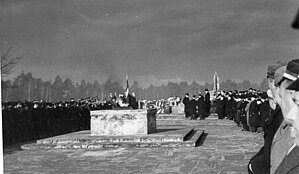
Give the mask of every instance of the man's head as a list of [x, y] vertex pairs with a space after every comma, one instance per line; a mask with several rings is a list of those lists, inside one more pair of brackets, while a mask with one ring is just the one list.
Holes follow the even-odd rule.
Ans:
[[186, 93], [185, 96], [188, 97], [189, 97], [189, 93]]
[[[274, 96], [275, 88], [275, 79], [279, 78], [280, 79], [283, 75], [284, 71], [285, 73], [285, 67], [286, 63], [283, 63], [279, 61], [279, 62], [276, 63], [276, 64], [268, 66], [267, 73], [267, 78], [269, 89], [271, 90], [272, 94], [272, 96]], [[281, 69], [278, 71], [276, 70]], [[284, 68], [282, 68], [283, 66]], [[275, 75], [276, 73], [276, 77]]]
[[284, 73], [282, 78], [277, 82], [278, 85], [284, 81], [282, 80], [288, 79], [292, 81], [294, 81], [298, 78], [299, 74], [299, 59], [295, 59], [290, 61], [287, 63], [286, 69], [286, 72]]
[[292, 83], [287, 88], [288, 90], [292, 90], [293, 92], [292, 98], [293, 102], [293, 106], [292, 107], [288, 113], [285, 117], [286, 122], [291, 125], [291, 137], [295, 138], [295, 142], [298, 147], [299, 145], [299, 86], [295, 84], [297, 83], [298, 85], [299, 81], [299, 77], [297, 80]]
[[278, 95], [278, 99], [277, 101], [281, 108], [283, 114], [285, 118], [290, 110], [294, 107], [294, 101], [292, 98], [293, 93], [291, 90], [287, 89], [292, 83], [298, 79], [299, 73], [299, 59], [296, 59], [289, 62], [288, 62], [285, 73], [284, 73], [282, 78], [281, 78], [276, 81], [275, 79], [275, 85], [278, 86], [279, 90]]
[[291, 80], [287, 79], [286, 79], [280, 84], [279, 88], [278, 97], [279, 99], [277, 101], [281, 108], [284, 117], [285, 119], [285, 117], [294, 105], [294, 101], [292, 99], [292, 91], [286, 89], [292, 82]]
[[208, 93], [210, 91], [207, 89], [205, 89], [205, 93]]
[[136, 97], [136, 93], [134, 91], [132, 94], [133, 97]]
[[[276, 103], [280, 105], [281, 107], [281, 98], [279, 94], [280, 87], [281, 83], [279, 83], [283, 77], [283, 75], [286, 71], [286, 66], [283, 66], [279, 68], [275, 71], [273, 82], [268, 83], [270, 91], [271, 91], [274, 103]], [[273, 108], [271, 109], [276, 109], [274, 108]]]
[[[286, 122], [292, 125], [291, 130], [291, 137], [295, 138], [295, 140], [294, 141], [297, 146], [299, 146], [299, 79], [297, 75], [297, 79], [289, 85], [286, 89], [288, 90], [292, 90], [294, 92], [292, 98], [294, 102], [294, 105], [288, 113], [285, 118]], [[295, 29], [299, 29], [299, 9], [292, 24], [292, 27]]]

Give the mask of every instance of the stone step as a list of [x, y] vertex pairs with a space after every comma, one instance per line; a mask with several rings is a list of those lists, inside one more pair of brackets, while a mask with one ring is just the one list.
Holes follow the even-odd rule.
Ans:
[[211, 120], [218, 119], [218, 115], [213, 113], [214, 114], [212, 114], [208, 117], [205, 119]]
[[186, 117], [184, 115], [180, 114], [176, 115], [170, 114], [158, 114], [156, 118], [159, 119], [183, 119]]
[[194, 134], [190, 140], [190, 142], [192, 142], [195, 148], [196, 147], [197, 147], [199, 143], [200, 142], [203, 135], [204, 135], [204, 131], [200, 130], [196, 130]]
[[27, 144], [20, 147], [24, 150], [49, 149], [90, 149], [111, 148], [144, 148], [165, 147], [194, 147], [198, 146], [198, 142], [200, 141], [202, 136], [205, 132], [201, 130], [195, 130], [197, 131], [192, 130], [193, 135], [190, 139], [186, 141], [168, 142], [107, 142], [95, 143], [97, 142], [89, 143], [67, 143], [65, 144], [55, 143], [36, 144], [38, 143]]
[[126, 143], [132, 142], [136, 143], [141, 142], [182, 142], [188, 139], [189, 139], [190, 134], [195, 131], [194, 130], [193, 128], [187, 128], [183, 129], [159, 129], [158, 128], [157, 133], [145, 135], [119, 136], [90, 136], [90, 131], [81, 131], [73, 133], [57, 136], [39, 140], [37, 140], [37, 144], [61, 144], [80, 143], [84, 144], [85, 143]]

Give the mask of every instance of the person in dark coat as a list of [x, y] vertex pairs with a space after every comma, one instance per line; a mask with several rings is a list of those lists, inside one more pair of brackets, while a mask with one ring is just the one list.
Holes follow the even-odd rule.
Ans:
[[130, 97], [129, 102], [129, 106], [133, 109], [138, 109], [138, 103], [136, 99], [136, 95], [134, 91], [132, 94], [133, 95], [127, 95]]
[[248, 131], [249, 129], [247, 124], [247, 120], [246, 116], [247, 116], [246, 108], [249, 103], [249, 100], [243, 96], [244, 98], [240, 106], [240, 112], [241, 110], [240, 115], [240, 121], [243, 129], [242, 130]]
[[216, 113], [218, 114], [218, 118], [220, 119], [224, 119], [225, 115], [225, 108], [226, 104], [224, 96], [222, 96], [221, 94], [217, 97], [216, 106]]
[[[248, 166], [248, 173], [266, 174], [270, 173], [270, 169], [271, 165], [270, 163], [272, 142], [276, 132], [282, 123], [284, 118], [283, 117], [281, 109], [277, 103], [275, 106], [275, 99], [273, 95], [271, 95], [275, 93], [274, 88], [271, 88], [271, 92], [270, 90], [267, 92], [269, 100], [270, 110], [270, 114], [268, 119], [266, 119], [264, 127], [264, 145], [256, 155], [251, 158], [249, 163]], [[275, 81], [275, 77], [278, 78], [282, 75], [284, 73], [276, 70], [280, 69], [285, 66], [285, 64], [280, 62], [279, 62], [272, 66], [269, 66], [267, 74], [267, 77], [269, 86], [273, 86]]]
[[197, 112], [200, 119], [205, 119], [205, 103], [204, 98], [201, 93], [200, 93], [198, 97], [197, 104]]
[[196, 110], [197, 102], [195, 98], [197, 97], [194, 95], [193, 96], [193, 97], [191, 101], [190, 102], [190, 107], [189, 105], [191, 119], [196, 119]]
[[235, 109], [234, 100], [231, 95], [229, 95], [227, 96], [226, 109], [226, 113], [227, 119], [228, 119], [232, 120], [234, 116], [234, 114], [233, 114]]
[[187, 92], [186, 94], [182, 102], [183, 102], [184, 106], [185, 119], [186, 118], [188, 118], [190, 116], [189, 111], [189, 106], [190, 102], [189, 99], [189, 95]]
[[205, 94], [204, 98], [205, 104], [205, 117], [208, 117], [210, 114], [211, 101], [210, 100], [210, 94], [208, 89], [205, 89]]
[[238, 97], [236, 97], [236, 109], [235, 118], [234, 118], [236, 123], [237, 123], [238, 126], [242, 125], [241, 124], [240, 120], [241, 114], [241, 109], [242, 99]]
[[257, 99], [256, 100], [254, 95], [252, 98], [253, 98], [249, 108], [249, 123], [250, 127], [249, 128], [251, 132], [256, 132], [258, 125], [259, 127], [260, 119], [259, 106], [261, 103], [261, 101]]
[[268, 94], [264, 93], [261, 95], [261, 99], [262, 103], [261, 103], [259, 108], [260, 116], [260, 120], [258, 128], [257, 126], [257, 131], [260, 133], [264, 131], [264, 129], [266, 121], [267, 120], [269, 119], [270, 112], [270, 108], [269, 101], [267, 97], [267, 95]]

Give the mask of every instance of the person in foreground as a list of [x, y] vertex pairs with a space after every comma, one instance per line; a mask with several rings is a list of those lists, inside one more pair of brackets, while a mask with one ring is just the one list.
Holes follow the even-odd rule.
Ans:
[[287, 155], [280, 164], [275, 172], [275, 174], [298, 174], [299, 172], [299, 79], [297, 79], [297, 80], [290, 84], [286, 89], [292, 91], [291, 93], [293, 94], [291, 99], [289, 101], [290, 105], [292, 105], [292, 107], [288, 113], [285, 117], [285, 121], [290, 125], [290, 136], [295, 139], [293, 145], [290, 149], [287, 154]]
[[268, 91], [268, 95], [270, 99], [269, 103], [271, 107], [269, 117], [264, 127], [264, 145], [256, 155], [252, 157], [248, 165], [248, 173], [251, 174], [269, 174], [270, 172], [270, 156], [272, 145], [273, 139], [276, 132], [280, 126], [283, 120], [283, 117], [282, 112], [280, 107], [277, 103], [277, 100], [279, 100], [278, 92], [279, 88], [279, 86], [277, 83], [283, 76], [286, 70], [286, 66], [285, 63], [279, 62], [277, 62], [277, 63], [268, 67], [267, 76], [268, 85], [270, 90]]

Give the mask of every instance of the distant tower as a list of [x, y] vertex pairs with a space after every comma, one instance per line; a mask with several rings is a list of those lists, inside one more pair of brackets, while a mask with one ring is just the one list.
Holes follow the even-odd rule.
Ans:
[[214, 73], [213, 82], [213, 91], [215, 91], [219, 90], [219, 86], [220, 88], [219, 83], [219, 78], [217, 74], [217, 72]]

